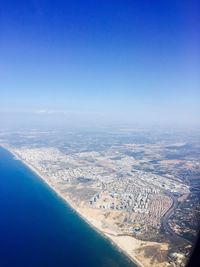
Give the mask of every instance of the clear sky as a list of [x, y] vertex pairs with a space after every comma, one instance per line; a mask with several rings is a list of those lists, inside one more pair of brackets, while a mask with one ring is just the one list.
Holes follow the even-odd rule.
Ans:
[[99, 122], [152, 123], [199, 124], [200, 104], [199, 72], [200, 68], [200, 25], [199, 21], [200, 7], [199, 1], [171, 0], [82, 0], [61, 1], [57, 0], [0, 0], [0, 122], [7, 120], [16, 122], [17, 118], [31, 119], [38, 120], [42, 118], [50, 120], [61, 119], [86, 122], [94, 121]]

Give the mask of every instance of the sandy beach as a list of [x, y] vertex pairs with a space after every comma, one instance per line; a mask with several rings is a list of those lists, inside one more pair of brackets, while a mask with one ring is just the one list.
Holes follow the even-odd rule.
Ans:
[[21, 161], [31, 170], [44, 182], [60, 197], [87, 223], [102, 235], [106, 238], [110, 240], [113, 245], [120, 251], [122, 252], [132, 261], [139, 267], [148, 267], [153, 266], [160, 267], [171, 266], [165, 262], [152, 262], [152, 257], [145, 257], [144, 253], [142, 252], [143, 248], [148, 247], [155, 247], [158, 249], [162, 249], [167, 250], [169, 244], [165, 243], [159, 243], [155, 242], [143, 241], [137, 239], [131, 236], [119, 235], [119, 233], [114, 230], [106, 229], [102, 224], [101, 216], [98, 211], [90, 209], [81, 205], [78, 206], [70, 197], [60, 191], [53, 183], [49, 182], [47, 178], [43, 175], [29, 163], [24, 160], [18, 155], [10, 148], [3, 146], [6, 150], [12, 153], [15, 158]]

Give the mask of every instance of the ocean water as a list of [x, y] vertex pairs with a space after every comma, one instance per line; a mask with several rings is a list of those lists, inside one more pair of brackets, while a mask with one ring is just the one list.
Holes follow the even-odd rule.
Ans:
[[97, 267], [135, 267], [136, 265], [130, 262], [128, 258], [121, 253], [86, 223], [69, 207], [57, 195], [20, 161], [14, 159], [10, 153], [0, 147], [0, 267]]

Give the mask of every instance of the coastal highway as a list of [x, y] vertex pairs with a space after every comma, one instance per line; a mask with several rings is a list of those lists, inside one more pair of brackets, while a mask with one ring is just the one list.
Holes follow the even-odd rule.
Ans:
[[178, 202], [176, 197], [174, 197], [174, 196], [171, 192], [167, 192], [167, 195], [172, 198], [173, 202], [172, 206], [170, 208], [164, 215], [162, 218], [162, 225], [165, 232], [170, 234], [170, 236], [176, 240], [184, 241], [191, 245], [193, 244], [188, 240], [184, 238], [180, 235], [174, 232], [171, 228], [168, 223], [168, 221], [173, 214], [174, 213], [174, 209], [178, 206]]

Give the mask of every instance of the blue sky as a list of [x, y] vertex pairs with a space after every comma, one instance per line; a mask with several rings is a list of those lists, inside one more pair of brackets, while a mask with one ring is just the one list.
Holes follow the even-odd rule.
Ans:
[[154, 1], [134, 0], [90, 0], [75, 1], [22, 0], [18, 1], [2, 0], [0, 5], [0, 120], [8, 116], [11, 121], [16, 119], [16, 113], [20, 119], [30, 118], [54, 120], [61, 117], [66, 119], [85, 122], [96, 121], [107, 122], [150, 123], [199, 124], [200, 104], [199, 76], [200, 58], [199, 21], [198, 16], [200, 11], [198, 1], [170, 0]]

